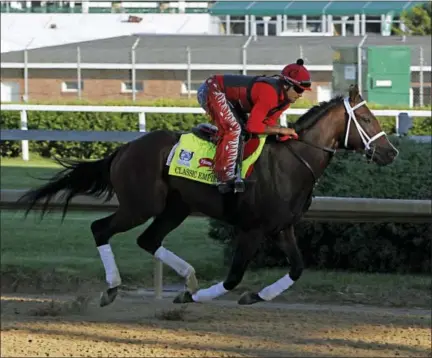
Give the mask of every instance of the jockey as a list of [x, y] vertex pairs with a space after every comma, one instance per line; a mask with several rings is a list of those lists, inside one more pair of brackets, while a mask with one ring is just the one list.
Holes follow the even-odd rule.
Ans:
[[[235, 178], [236, 164], [242, 129], [250, 134], [260, 134], [279, 135], [287, 139], [292, 137], [297, 138], [295, 130], [277, 125], [280, 115], [293, 103], [302, 96], [303, 90], [311, 90], [311, 81], [309, 72], [303, 65], [303, 60], [299, 59], [295, 63], [285, 66], [279, 75], [270, 77], [262, 76], [230, 75], [215, 75], [209, 78], [199, 87], [197, 95], [200, 104], [218, 128], [219, 140], [217, 147], [214, 170], [218, 178], [218, 188], [221, 193], [225, 193], [231, 190]], [[245, 115], [249, 113], [249, 118]]]

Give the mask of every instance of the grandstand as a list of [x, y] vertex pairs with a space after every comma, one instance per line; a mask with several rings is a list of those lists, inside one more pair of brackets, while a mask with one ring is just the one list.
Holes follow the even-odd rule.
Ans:
[[[98, 99], [110, 97], [122, 98], [130, 95], [131, 47], [138, 37], [140, 42], [136, 50], [136, 68], [140, 89], [137, 98], [156, 97], [178, 97], [195, 90], [197, 85], [210, 73], [231, 71], [235, 73], [268, 74], [278, 71], [283, 64], [302, 57], [313, 72], [316, 88], [314, 100], [327, 99], [329, 91], [334, 46], [356, 47], [366, 33], [369, 37], [363, 46], [408, 46], [411, 50], [411, 83], [416, 99], [421, 98], [420, 103], [430, 103], [430, 37], [392, 36], [389, 24], [400, 25], [399, 17], [402, 12], [425, 1], [327, 1], [206, 1], [104, 1], [1, 1], [2, 93], [10, 93], [9, 100], [22, 100], [24, 86], [21, 70], [26, 66], [29, 71], [28, 87], [30, 98], [44, 100], [48, 96], [59, 98], [77, 93], [76, 69], [79, 61], [84, 83], [83, 94]], [[112, 81], [110, 86], [92, 85], [99, 81]], [[248, 42], [247, 54], [242, 47]], [[187, 71], [191, 72], [189, 81]]]
[[[427, 2], [416, 0], [384, 1], [379, 0], [363, 1], [334, 1], [330, 0], [314, 1], [293, 0], [289, 1], [211, 1], [207, 2], [183, 0], [179, 1], [88, 1], [1, 1], [1, 8], [2, 14], [9, 14], [13, 13], [38, 15], [47, 14], [86, 14], [90, 15], [113, 14], [132, 14], [144, 16], [153, 14], [194, 14], [208, 15], [208, 21], [218, 25], [218, 34], [265, 35], [286, 36], [292, 34], [356, 36], [363, 35], [367, 33], [380, 33], [384, 35], [391, 35], [389, 24], [400, 24], [399, 18], [402, 11], [411, 10], [414, 6]], [[169, 24], [163, 23], [160, 28], [166, 28], [167, 33], [173, 33]], [[80, 19], [77, 23], [81, 24], [84, 20]]]
[[209, 2], [191, 1], [136, 1], [67, 1], [1, 1], [1, 12], [8, 13], [93, 13], [97, 14], [116, 13], [208, 13], [209, 6]]

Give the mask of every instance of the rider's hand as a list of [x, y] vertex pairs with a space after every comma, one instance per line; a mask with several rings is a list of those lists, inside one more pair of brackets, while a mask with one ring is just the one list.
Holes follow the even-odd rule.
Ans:
[[[295, 130], [291, 128], [281, 127], [279, 130], [279, 136], [282, 137], [288, 137], [285, 139], [291, 138], [298, 139], [298, 135], [295, 131]], [[280, 139], [282, 139], [281, 137]]]

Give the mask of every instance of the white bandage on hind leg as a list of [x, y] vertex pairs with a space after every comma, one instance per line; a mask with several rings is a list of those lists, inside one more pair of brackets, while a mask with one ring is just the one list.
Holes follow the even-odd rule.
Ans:
[[121, 284], [121, 279], [115, 260], [110, 244], [106, 244], [98, 247], [99, 253], [105, 269], [106, 275], [106, 281], [111, 289], [118, 286]]
[[170, 267], [178, 273], [182, 277], [186, 278], [190, 275], [195, 272], [194, 268], [188, 263], [170, 251], [161, 246], [155, 251], [154, 257], [155, 257]]
[[268, 301], [272, 300], [274, 298], [279, 295], [284, 291], [288, 289], [294, 282], [289, 276], [288, 274], [283, 277], [277, 281], [261, 290], [258, 294], [263, 300]]
[[192, 299], [196, 302], [202, 302], [209, 301], [224, 294], [228, 292], [224, 287], [222, 282], [219, 283], [214, 285], [206, 289], [202, 289], [198, 290], [195, 294], [192, 295]]

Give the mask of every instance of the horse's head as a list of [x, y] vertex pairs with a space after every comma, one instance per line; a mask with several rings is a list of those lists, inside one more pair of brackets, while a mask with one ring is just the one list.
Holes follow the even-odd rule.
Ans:
[[387, 165], [393, 162], [398, 155], [398, 151], [391, 143], [382, 129], [378, 121], [374, 115], [369, 109], [361, 96], [357, 85], [351, 85], [349, 91], [349, 96], [344, 99], [345, 108], [347, 115], [347, 119], [343, 142], [345, 148], [354, 150], [365, 153], [368, 159], [380, 165]]

